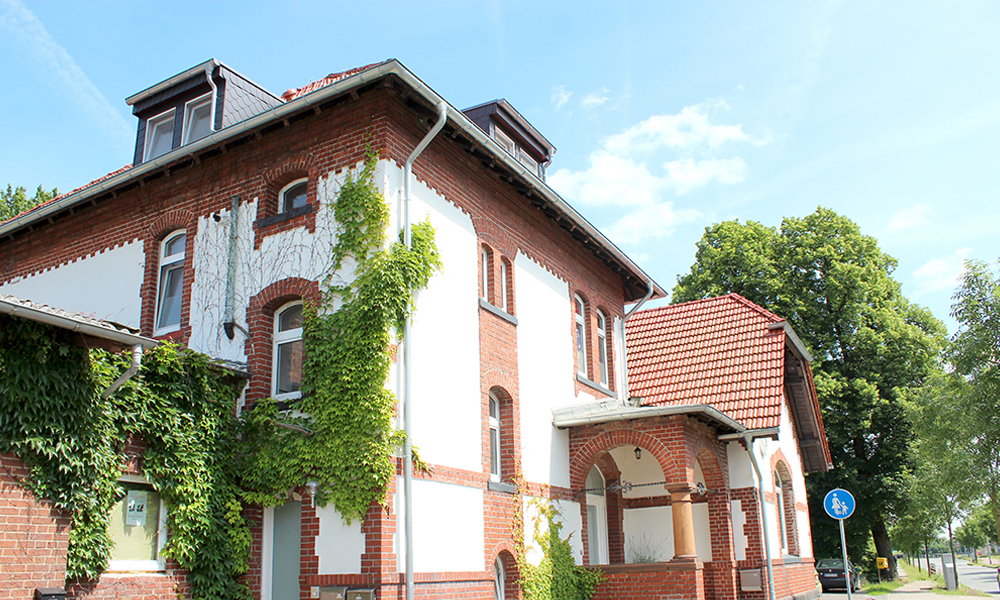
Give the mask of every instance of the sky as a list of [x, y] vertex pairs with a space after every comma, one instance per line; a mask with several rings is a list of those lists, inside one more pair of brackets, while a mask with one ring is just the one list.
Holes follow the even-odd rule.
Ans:
[[559, 149], [548, 171], [548, 183], [668, 291], [690, 268], [705, 227], [724, 220], [751, 220], [779, 228], [783, 217], [803, 217], [823, 205], [853, 220], [899, 263], [894, 274], [908, 299], [929, 309], [954, 332], [957, 325], [949, 316], [951, 300], [965, 259], [995, 262], [1000, 256], [1000, 4], [992, 1], [668, 2], [497, 0], [482, 2], [311, 2], [128, 1], [0, 0], [0, 184], [69, 191], [131, 162], [137, 121], [123, 99], [213, 56], [275, 94], [350, 68], [394, 57], [458, 109], [504, 97]]

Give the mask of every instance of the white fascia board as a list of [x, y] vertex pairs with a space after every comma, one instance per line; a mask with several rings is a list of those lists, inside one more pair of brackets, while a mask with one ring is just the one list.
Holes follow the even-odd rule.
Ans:
[[145, 349], [151, 349], [158, 345], [158, 341], [138, 335], [114, 329], [109, 326], [103, 326], [42, 310], [0, 298], [0, 314], [8, 314], [29, 320], [58, 327], [93, 337], [109, 340], [130, 346], [140, 345]]
[[779, 329], [783, 329], [786, 335], [796, 349], [807, 362], [813, 362], [813, 357], [811, 354], [806, 348], [801, 340], [787, 321], [780, 321], [768, 324], [768, 329], [772, 330]]
[[737, 436], [741, 436], [747, 428], [712, 406], [704, 404], [678, 405], [655, 407], [638, 407], [624, 406], [617, 402], [601, 402], [575, 405], [553, 409], [553, 426], [561, 429], [584, 425], [633, 420], [663, 416], [687, 414], [700, 414], [735, 431]]
[[206, 68], [210, 67], [213, 69], [222, 63], [213, 58], [188, 69], [163, 81], [137, 93], [125, 99], [127, 105], [131, 106], [143, 100], [180, 83], [197, 75], [205, 73]]

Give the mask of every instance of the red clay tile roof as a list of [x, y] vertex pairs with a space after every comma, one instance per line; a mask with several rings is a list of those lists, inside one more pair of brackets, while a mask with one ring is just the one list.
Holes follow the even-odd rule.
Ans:
[[663, 406], [693, 404], [710, 404], [750, 429], [775, 427], [779, 426], [783, 384], [785, 333], [783, 329], [769, 329], [767, 325], [784, 320], [737, 294], [729, 295], [637, 312], [626, 323], [630, 394], [643, 398], [643, 405]]
[[70, 195], [90, 187], [130, 169], [133, 165], [126, 165], [126, 166], [105, 175], [69, 192], [61, 194], [50, 200], [34, 207], [0, 223], [1, 225], [22, 215], [26, 215], [41, 209], [43, 207], [56, 202]]
[[373, 63], [338, 73], [333, 73], [321, 79], [296, 89], [288, 89], [281, 97], [286, 103], [299, 97], [366, 70], [382, 63]]

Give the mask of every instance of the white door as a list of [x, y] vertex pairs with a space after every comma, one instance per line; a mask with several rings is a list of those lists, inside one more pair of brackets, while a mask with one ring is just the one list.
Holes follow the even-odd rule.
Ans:
[[298, 600], [300, 596], [299, 587], [301, 545], [301, 502], [290, 500], [280, 507], [266, 509], [264, 515], [264, 543], [261, 600]]

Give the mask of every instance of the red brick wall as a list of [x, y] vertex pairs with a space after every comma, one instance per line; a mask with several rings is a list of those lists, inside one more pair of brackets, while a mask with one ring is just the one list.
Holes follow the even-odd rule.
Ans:
[[605, 566], [600, 568], [606, 579], [595, 591], [594, 600], [672, 600], [676, 599], [693, 600], [706, 600], [706, 591], [703, 582], [701, 562], [669, 565], [662, 563]]
[[33, 597], [35, 587], [64, 587], [66, 563], [65, 559], [68, 541], [69, 516], [53, 508], [50, 502], [38, 498], [22, 486], [21, 482], [28, 477], [29, 471], [21, 460], [11, 454], [0, 454], [0, 599], [28, 600]]

